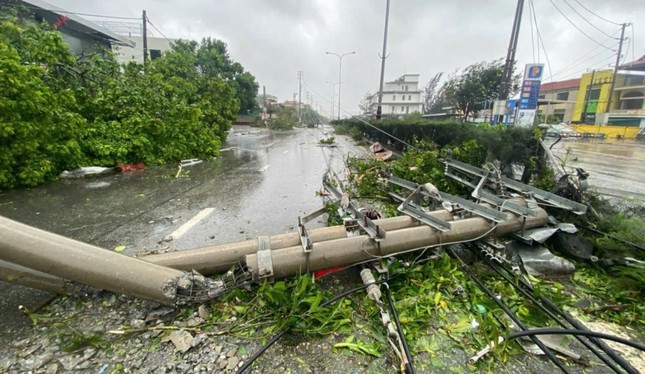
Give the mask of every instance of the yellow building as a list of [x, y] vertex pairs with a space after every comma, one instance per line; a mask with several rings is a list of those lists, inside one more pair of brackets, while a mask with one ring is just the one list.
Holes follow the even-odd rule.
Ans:
[[573, 108], [572, 123], [579, 123], [596, 124], [596, 113], [603, 113], [607, 112], [607, 106], [613, 71], [611, 70], [604, 70], [600, 71], [595, 71], [586, 73], [581, 76], [578, 90], [578, 94]]

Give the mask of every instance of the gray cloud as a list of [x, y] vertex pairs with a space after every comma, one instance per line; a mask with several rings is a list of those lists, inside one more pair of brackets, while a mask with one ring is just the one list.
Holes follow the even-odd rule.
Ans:
[[[138, 17], [145, 8], [150, 19], [167, 37], [200, 39], [205, 36], [215, 37], [228, 43], [231, 56], [257, 77], [258, 82], [282, 100], [290, 99], [297, 90], [297, 70], [304, 71], [306, 86], [302, 92], [313, 91], [315, 102], [328, 112], [331, 87], [326, 81], [338, 81], [338, 58], [324, 54], [326, 50], [341, 53], [357, 51], [356, 55], [343, 58], [342, 108], [352, 113], [358, 112], [357, 105], [365, 93], [377, 90], [380, 71], [379, 54], [382, 48], [385, 0], [183, 0], [115, 0], [108, 2], [97, 1], [51, 0], [53, 4], [70, 11]], [[424, 84], [437, 72], [452, 73], [456, 68], [505, 56], [516, 3], [511, 0], [478, 1], [474, 0], [391, 0], [386, 79], [391, 80], [405, 73], [419, 73]], [[548, 55], [554, 80], [577, 77], [588, 68], [609, 67], [614, 61], [611, 51], [600, 48], [569, 24], [548, 0], [534, 1], [538, 26]], [[645, 6], [641, 0], [578, 0], [588, 8], [605, 18], [619, 22], [634, 22], [635, 44], [630, 40], [626, 61], [645, 53], [645, 25], [639, 22], [645, 18]], [[608, 34], [615, 34], [620, 28], [595, 17], [579, 6], [575, 0], [552, 0], [567, 16], [596, 41], [604, 41], [606, 37], [587, 23], [568, 6], [566, 1], [592, 23]], [[517, 57], [519, 68], [533, 60], [528, 0], [525, 5]], [[581, 59], [586, 53], [588, 61], [563, 70]], [[540, 50], [540, 62], [546, 62], [544, 52]], [[626, 35], [632, 38], [632, 30], [628, 27]], [[606, 45], [616, 44], [607, 40]]]

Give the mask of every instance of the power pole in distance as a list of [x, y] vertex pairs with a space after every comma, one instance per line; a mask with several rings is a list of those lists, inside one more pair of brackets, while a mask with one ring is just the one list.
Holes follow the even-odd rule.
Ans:
[[[621, 55], [624, 38], [625, 28], [630, 24], [624, 23], [622, 25], [620, 41], [619, 42], [619, 46], [616, 58], [616, 62], [615, 64], [611, 82], [605, 113], [609, 112], [611, 108], [610, 107], [612, 102], [612, 98], [615, 86], [615, 82], [617, 78], [617, 74], [620, 62]], [[633, 43], [633, 41], [630, 42]]]
[[298, 96], [298, 105], [297, 112], [299, 123], [301, 123], [301, 93], [302, 83], [303, 73], [302, 71], [298, 71], [298, 79], [299, 83]]
[[376, 117], [377, 120], [380, 120], [382, 115], [382, 98], [384, 78], [385, 65], [385, 61], [387, 57], [386, 53], [387, 41], [388, 26], [389, 14], [390, 0], [387, 0], [386, 7], [385, 23], [384, 32], [384, 36], [383, 49], [381, 57], [381, 66], [380, 81], [379, 90], [378, 103]]
[[142, 30], [143, 42], [143, 58], [144, 66], [148, 59], [147, 33], [147, 19], [146, 10], [142, 10], [142, 18], [143, 26]]
[[519, 33], [523, 8], [524, 0], [518, 0], [515, 15], [509, 46], [505, 63], [502, 85], [498, 98], [500, 100], [506, 100], [509, 96], [511, 76], [512, 76], [516, 50], [519, 37]]

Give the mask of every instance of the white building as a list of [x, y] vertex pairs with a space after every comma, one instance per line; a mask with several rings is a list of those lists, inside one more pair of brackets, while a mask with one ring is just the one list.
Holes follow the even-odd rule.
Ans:
[[[419, 74], [405, 74], [394, 81], [384, 83], [381, 108], [382, 107], [382, 116], [389, 116], [402, 117], [413, 113], [422, 111], [422, 91], [418, 88], [419, 80]], [[371, 117], [376, 114], [378, 103], [378, 93], [365, 98], [369, 103], [369, 109], [366, 114]]]
[[[121, 46], [113, 49], [119, 63], [126, 63], [132, 61], [140, 63], [143, 63], [143, 37], [138, 35], [130, 35], [132, 36], [123, 37], [135, 43], [134, 47]], [[176, 40], [159, 37], [154, 37], [148, 36], [147, 40], [148, 50], [148, 57], [152, 60], [161, 56], [163, 52], [171, 49], [171, 43]]]

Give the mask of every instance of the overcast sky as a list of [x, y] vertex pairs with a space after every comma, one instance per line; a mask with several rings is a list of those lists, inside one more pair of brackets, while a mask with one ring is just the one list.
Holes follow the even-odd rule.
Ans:
[[[356, 55], [346, 56], [342, 62], [342, 111], [357, 114], [359, 101], [368, 92], [374, 92], [378, 89], [386, 0], [116, 0], [106, 1], [48, 0], [52, 4], [70, 11], [140, 18], [142, 9], [146, 10], [150, 21], [169, 38], [199, 39], [209, 36], [223, 40], [228, 44], [230, 55], [255, 76], [259, 84], [281, 101], [289, 99], [298, 91], [297, 70], [304, 71], [303, 102], [308, 90], [313, 96], [315, 106], [321, 105], [323, 114], [329, 114], [332, 86], [326, 82], [338, 82], [338, 58], [324, 53], [328, 51], [340, 54], [356, 50]], [[516, 4], [515, 0], [391, 0], [385, 80], [393, 80], [405, 73], [420, 73], [420, 88], [437, 73], [452, 74], [457, 68], [481, 61], [489, 61], [506, 55]], [[550, 63], [551, 71], [547, 67], [545, 81], [573, 78], [592, 68], [607, 68], [614, 63], [618, 41], [608, 38], [605, 34], [618, 38], [620, 27], [596, 17], [583, 8], [581, 4], [609, 21], [633, 23], [626, 30], [624, 61], [628, 62], [645, 54], [645, 0], [534, 0], [535, 16]], [[516, 58], [520, 67], [531, 62], [546, 62], [544, 51], [540, 48], [539, 59], [535, 51], [537, 40], [536, 30], [531, 38], [532, 17], [526, 0]], [[582, 31], [578, 30], [559, 13], [556, 6]], [[606, 45], [609, 49], [601, 47], [591, 39]]]

